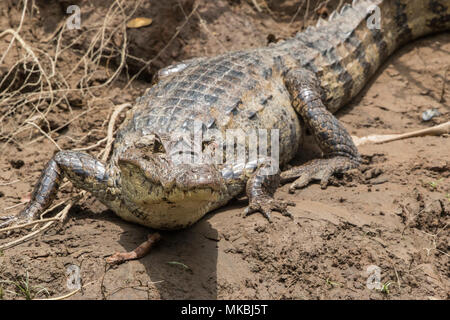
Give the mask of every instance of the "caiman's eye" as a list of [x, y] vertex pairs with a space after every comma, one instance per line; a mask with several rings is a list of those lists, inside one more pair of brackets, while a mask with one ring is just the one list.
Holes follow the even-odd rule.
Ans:
[[156, 138], [153, 143], [153, 152], [156, 153], [164, 153], [166, 152], [164, 147], [162, 143], [159, 138]]
[[156, 135], [151, 134], [153, 135], [148, 135], [144, 136], [135, 143], [135, 146], [143, 151], [146, 150], [152, 153], [165, 153], [166, 151], [162, 142], [160, 138]]

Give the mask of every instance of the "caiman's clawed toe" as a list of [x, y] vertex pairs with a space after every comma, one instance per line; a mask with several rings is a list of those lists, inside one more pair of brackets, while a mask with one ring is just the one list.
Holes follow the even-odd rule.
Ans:
[[271, 212], [275, 211], [279, 212], [283, 215], [293, 218], [292, 214], [287, 209], [288, 205], [294, 206], [295, 204], [291, 202], [287, 202], [280, 200], [275, 200], [273, 197], [276, 190], [280, 182], [280, 177], [279, 170], [273, 172], [269, 170], [271, 161], [269, 158], [261, 161], [260, 165], [251, 178], [247, 181], [246, 192], [249, 199], [249, 206], [244, 211], [244, 217], [245, 217], [254, 212], [260, 212], [271, 222]]
[[333, 157], [335, 158], [323, 159], [316, 159], [309, 162], [302, 166], [296, 167], [282, 173], [281, 178], [282, 183], [291, 181], [297, 179], [289, 186], [289, 193], [294, 193], [295, 190], [303, 188], [313, 181], [320, 181], [321, 188], [324, 189], [328, 186], [329, 179], [334, 175], [359, 166], [359, 162], [346, 157]]
[[18, 218], [15, 216], [6, 216], [4, 217], [0, 217], [0, 221], [3, 221], [1, 222], [0, 223], [0, 229], [8, 227], [12, 225], [13, 224], [17, 224]]
[[255, 212], [261, 212], [271, 223], [271, 212], [274, 211], [280, 212], [284, 216], [290, 217], [292, 220], [293, 218], [292, 214], [288, 211], [287, 206], [295, 206], [295, 203], [287, 201], [278, 200], [268, 197], [261, 197], [252, 200], [249, 205], [244, 211], [244, 218], [251, 214]]
[[14, 216], [8, 216], [0, 217], [0, 229], [17, 225], [25, 224], [30, 222], [34, 219], [26, 214], [28, 212], [25, 210]]

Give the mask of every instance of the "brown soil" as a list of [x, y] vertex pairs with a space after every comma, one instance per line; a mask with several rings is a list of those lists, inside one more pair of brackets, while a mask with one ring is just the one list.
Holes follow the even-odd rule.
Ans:
[[[24, 298], [10, 281], [19, 281], [29, 275], [29, 283], [37, 292], [42, 285], [52, 297], [68, 294], [66, 269], [71, 265], [79, 266], [84, 289], [69, 299], [417, 299], [450, 299], [449, 247], [450, 239], [450, 141], [448, 136], [412, 138], [380, 145], [364, 145], [359, 148], [364, 158], [363, 166], [339, 177], [324, 191], [316, 183], [292, 196], [287, 185], [280, 188], [275, 197], [295, 201], [294, 220], [274, 214], [271, 225], [259, 213], [243, 219], [241, 214], [248, 202], [243, 198], [209, 214], [191, 228], [176, 232], [163, 232], [161, 241], [146, 258], [112, 267], [106, 265], [104, 258], [117, 251], [130, 251], [145, 240], [150, 230], [121, 220], [91, 196], [72, 208], [65, 223], [53, 227], [32, 240], [0, 253], [0, 299]], [[88, 147], [106, 136], [107, 121], [114, 105], [135, 100], [149, 85], [155, 70], [182, 59], [260, 46], [292, 35], [304, 25], [304, 8], [294, 17], [300, 1], [289, 0], [269, 1], [256, 0], [263, 7], [260, 13], [250, 1], [238, 0], [197, 1], [196, 13], [189, 15], [195, 7], [194, 0], [144, 1], [132, 16], [152, 17], [152, 26], [127, 31], [127, 54], [121, 74], [114, 81], [89, 92], [72, 92], [53, 108], [48, 98], [37, 104], [27, 103], [5, 117], [8, 107], [1, 106], [0, 153], [0, 216], [15, 214], [21, 209], [44, 165], [56, 150], [56, 146], [33, 126], [10, 136], [36, 108], [46, 116], [36, 123], [63, 149]], [[450, 91], [446, 72], [450, 65], [450, 37], [448, 33], [428, 37], [407, 45], [392, 56], [356, 100], [336, 115], [353, 135], [400, 133], [428, 127], [449, 120]], [[20, 34], [32, 48], [40, 48], [52, 56], [57, 50], [57, 40], [42, 42], [43, 38], [51, 37], [64, 17], [66, 1], [35, 1], [36, 6], [27, 12]], [[112, 1], [81, 1], [75, 1], [82, 9], [82, 31], [64, 31], [61, 44], [82, 36], [76, 45], [61, 53], [57, 68], [64, 73], [88, 51], [92, 35], [84, 32], [104, 18]], [[85, 85], [104, 84], [121, 62], [119, 53], [124, 41], [123, 33], [117, 32], [109, 43], [110, 57], [101, 59]], [[18, 26], [22, 8], [20, 1], [10, 1], [0, 3], [0, 31]], [[367, 284], [371, 264], [380, 268], [382, 282], [389, 291], [369, 289]], [[12, 68], [21, 51], [15, 45], [0, 69], [0, 77]], [[428, 122], [421, 121], [421, 112], [436, 107], [442, 114]], [[69, 87], [82, 86], [78, 81], [86, 75], [81, 67], [68, 80]], [[21, 65], [14, 87], [7, 90], [17, 90], [30, 71]], [[23, 230], [1, 235], [0, 245], [29, 232]], [[70, 185], [59, 191], [58, 201], [70, 198], [75, 192]], [[301, 163], [318, 153], [305, 144], [305, 152], [295, 162]], [[312, 1], [307, 24], [317, 18], [316, 1]], [[11, 36], [0, 37], [0, 52], [5, 52]], [[124, 90], [129, 78], [142, 68], [141, 75]], [[105, 145], [86, 151], [96, 156]], [[41, 90], [36, 86], [27, 86], [22, 93]], [[333, 9], [339, 1], [330, 1], [328, 7]], [[128, 11], [136, 1], [126, 1]], [[42, 291], [36, 297], [47, 297]]]

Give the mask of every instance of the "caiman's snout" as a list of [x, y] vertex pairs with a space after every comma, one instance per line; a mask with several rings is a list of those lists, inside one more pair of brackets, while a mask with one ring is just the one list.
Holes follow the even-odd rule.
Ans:
[[219, 170], [214, 165], [208, 164], [201, 164], [187, 163], [175, 164], [168, 160], [165, 153], [152, 153], [154, 152], [145, 153], [142, 148], [134, 148], [118, 159], [118, 164], [121, 169], [122, 175], [122, 179], [132, 180], [138, 184], [150, 184], [152, 188], [159, 187], [168, 192], [176, 188], [181, 191], [191, 191], [197, 189], [207, 189], [217, 192], [223, 190], [225, 186]]
[[[225, 186], [219, 171], [214, 165], [210, 164], [197, 163], [193, 161], [178, 161], [181, 159], [191, 159], [188, 157], [180, 157], [179, 152], [180, 144], [186, 143], [184, 138], [175, 139], [160, 133], [151, 133], [142, 137], [118, 159], [118, 164], [122, 172], [122, 178], [128, 179], [140, 184], [148, 184], [149, 189], [159, 188], [166, 192], [170, 192], [175, 189], [183, 192], [202, 189], [214, 192], [223, 190]], [[190, 150], [184, 150], [185, 153]]]
[[196, 189], [209, 189], [213, 191], [220, 191], [224, 187], [220, 172], [214, 166], [206, 164], [183, 164], [173, 165], [166, 161], [155, 161], [155, 159], [150, 159], [136, 158], [133, 154], [128, 157], [120, 158], [118, 162], [122, 172], [123, 178], [127, 176], [131, 177], [135, 180], [139, 180], [138, 175], [145, 177], [145, 180], [155, 186], [161, 186], [164, 190], [168, 191], [175, 188], [185, 191]]
[[[133, 215], [127, 210], [123, 210], [119, 213], [123, 218], [156, 228], [163, 229], [177, 229], [190, 225], [199, 219], [207, 212], [216, 206], [222, 199], [227, 190], [219, 171], [214, 166], [206, 164], [173, 164], [165, 158], [165, 154], [157, 154], [151, 153], [145, 154], [131, 150], [118, 160], [118, 165], [120, 169], [120, 185], [122, 197], [129, 203], [133, 203]], [[146, 214], [136, 216], [136, 212], [141, 212]]]
[[219, 171], [214, 166], [206, 164], [182, 164], [173, 168], [175, 175], [175, 182], [177, 187], [183, 190], [200, 189], [210, 189], [214, 191], [221, 191], [224, 185], [224, 184]]

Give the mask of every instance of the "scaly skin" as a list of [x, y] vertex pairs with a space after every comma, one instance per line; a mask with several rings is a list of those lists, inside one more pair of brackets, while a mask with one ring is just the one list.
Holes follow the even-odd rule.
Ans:
[[[290, 189], [292, 192], [317, 178], [325, 188], [331, 175], [359, 166], [360, 158], [357, 149], [347, 131], [332, 114], [344, 105], [359, 92], [385, 59], [401, 45], [421, 36], [450, 28], [450, 0], [360, 0], [343, 8], [341, 14], [333, 14], [331, 20], [297, 35], [293, 38], [266, 48], [228, 53], [217, 57], [192, 59], [161, 70], [156, 84], [150, 88], [129, 113], [116, 138], [113, 155], [107, 167], [87, 154], [62, 150], [48, 163], [34, 190], [31, 201], [24, 211], [3, 224], [36, 218], [52, 201], [61, 179], [65, 176], [78, 187], [89, 191], [124, 219], [157, 229], [176, 229], [188, 226], [200, 219], [205, 213], [223, 205], [245, 190], [250, 200], [245, 214], [260, 210], [268, 219], [272, 209], [288, 216], [287, 204], [273, 199], [273, 195], [280, 182], [295, 180]], [[197, 157], [202, 149], [206, 158], [212, 158], [221, 148], [219, 139], [210, 138], [187, 147], [181, 154], [195, 158], [192, 164], [180, 163], [180, 149], [187, 141], [173, 135], [178, 130], [188, 135], [193, 130], [208, 135], [213, 129], [224, 136], [228, 129], [242, 130], [241, 134], [247, 135], [258, 129], [279, 129], [279, 164], [287, 164], [300, 150], [303, 124], [310, 129], [323, 153], [324, 157], [285, 172], [269, 174], [265, 171], [275, 159], [271, 156], [263, 156], [246, 163], [229, 161], [224, 153], [225, 163], [202, 164]], [[380, 9], [381, 29], [368, 29], [367, 21], [371, 15], [367, 10], [373, 4]], [[244, 146], [247, 153], [250, 145], [256, 142], [236, 141], [236, 147]]]

